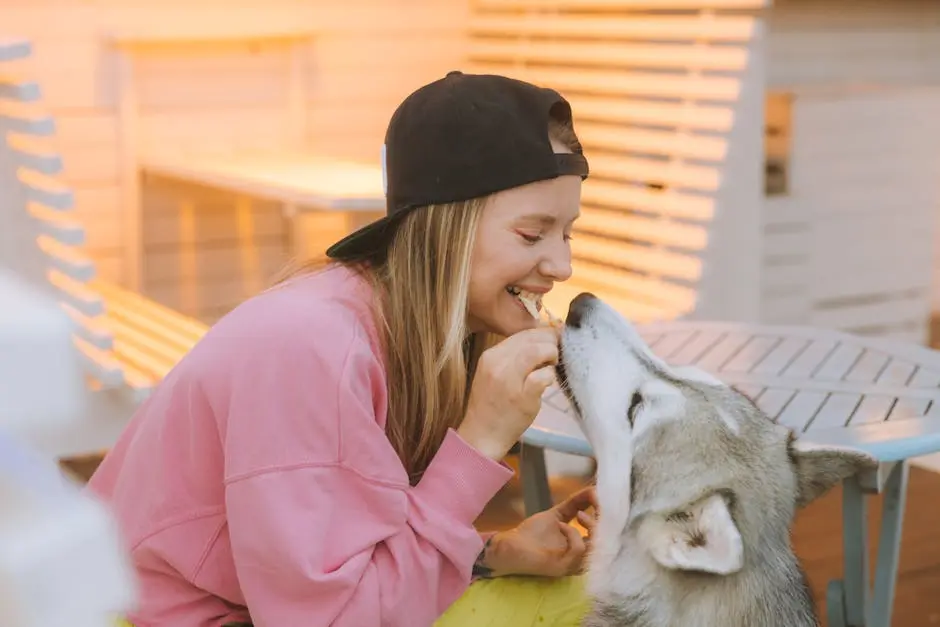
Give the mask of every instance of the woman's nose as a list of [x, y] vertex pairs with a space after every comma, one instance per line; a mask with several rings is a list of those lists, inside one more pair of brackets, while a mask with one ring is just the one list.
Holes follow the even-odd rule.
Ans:
[[554, 247], [550, 254], [543, 261], [541, 270], [543, 274], [555, 281], [565, 281], [571, 277], [572, 273], [572, 262], [570, 248], [566, 243], [562, 246]]

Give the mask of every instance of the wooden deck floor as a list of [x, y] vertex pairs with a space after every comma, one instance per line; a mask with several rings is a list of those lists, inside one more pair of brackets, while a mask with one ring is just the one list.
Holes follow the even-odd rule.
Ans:
[[[892, 627], [921, 627], [940, 624], [940, 518], [937, 514], [937, 504], [940, 500], [940, 474], [912, 467], [909, 482], [909, 489], [900, 559], [900, 572], [896, 593]], [[841, 489], [837, 488], [801, 512], [797, 518], [794, 530], [794, 544], [806, 570], [825, 624], [825, 590], [829, 580], [842, 577]], [[500, 529], [514, 525], [520, 519], [521, 491], [516, 479], [492, 502], [478, 522], [480, 529]], [[881, 496], [873, 497], [869, 510], [869, 530], [873, 563], [876, 559], [875, 546], [880, 528]], [[556, 501], [581, 486], [582, 482], [568, 478], [553, 481], [552, 488]]]

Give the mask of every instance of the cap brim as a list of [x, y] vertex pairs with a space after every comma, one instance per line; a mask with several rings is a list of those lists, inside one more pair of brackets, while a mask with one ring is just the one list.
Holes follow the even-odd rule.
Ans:
[[327, 257], [335, 259], [354, 258], [368, 256], [386, 249], [391, 242], [395, 229], [401, 217], [402, 213], [383, 217], [351, 233], [329, 247], [326, 252]]

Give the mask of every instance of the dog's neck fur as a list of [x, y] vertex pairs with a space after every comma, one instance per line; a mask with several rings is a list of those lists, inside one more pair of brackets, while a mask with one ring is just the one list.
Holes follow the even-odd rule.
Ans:
[[[611, 568], [598, 569], [599, 573], [621, 573], [612, 580], [588, 583], [594, 599], [592, 610], [582, 626], [589, 627], [818, 627], [819, 623], [805, 575], [791, 549], [784, 543], [777, 542], [775, 548], [763, 547], [764, 556], [750, 556], [746, 566], [738, 573], [725, 576], [666, 570], [645, 555], [641, 547], [628, 537], [625, 542], [618, 541], [611, 546], [621, 546], [621, 553]], [[597, 549], [603, 551], [605, 543], [601, 537], [596, 537]], [[772, 559], [778, 565], [769, 569], [762, 563]], [[777, 580], [772, 579], [768, 574], [776, 574]]]
[[[593, 606], [582, 627], [819, 627], [819, 622], [807, 580], [790, 543], [789, 529], [782, 527], [776, 537], [763, 537], [753, 546], [745, 546], [744, 566], [730, 576], [665, 569], [650, 556], [630, 521], [630, 472], [623, 473], [617, 465], [598, 466], [596, 489], [599, 501], [607, 506], [595, 529], [587, 580], [588, 593], [593, 600]], [[608, 441], [601, 446], [617, 447], [619, 443]]]

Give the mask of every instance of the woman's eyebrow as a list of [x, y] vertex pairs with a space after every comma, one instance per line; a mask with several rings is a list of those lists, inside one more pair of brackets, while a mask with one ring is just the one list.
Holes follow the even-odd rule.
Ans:
[[[546, 213], [532, 213], [521, 216], [519, 220], [526, 221], [535, 221], [539, 222], [545, 226], [552, 226], [558, 221], [557, 216]], [[571, 219], [573, 221], [580, 217], [580, 212]]]

